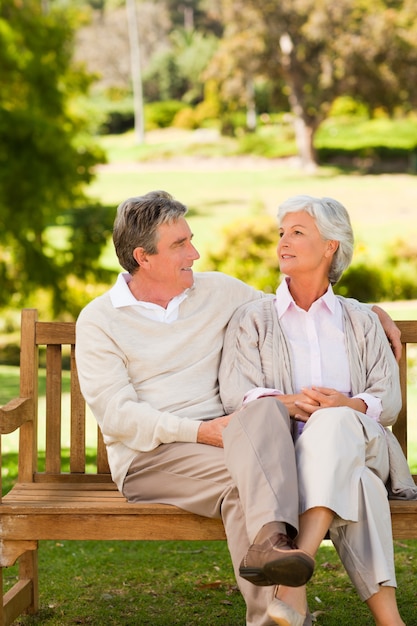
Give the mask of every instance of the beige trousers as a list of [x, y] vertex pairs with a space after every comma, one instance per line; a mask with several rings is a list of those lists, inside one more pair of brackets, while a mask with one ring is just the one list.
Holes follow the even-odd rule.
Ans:
[[389, 468], [388, 450], [383, 428], [368, 416], [347, 407], [321, 409], [311, 416], [296, 444], [296, 451], [300, 500], [300, 513], [318, 506], [330, 508], [336, 515], [330, 530], [330, 536], [349, 576], [364, 601], [379, 591], [379, 585], [396, 586], [391, 520], [387, 492], [384, 485], [388, 478]]
[[252, 626], [273, 626], [265, 610], [273, 598], [274, 587], [257, 587], [239, 577], [239, 564], [261, 527], [270, 521], [281, 521], [287, 524], [294, 535], [298, 527], [298, 497], [295, 456], [288, 413], [282, 404], [273, 398], [263, 398], [250, 403], [234, 415], [224, 433], [224, 448], [192, 443], [179, 443], [165, 444], [150, 452], [139, 453], [132, 463], [124, 483], [123, 492], [130, 502], [142, 501], [174, 504], [184, 509], [207, 517], [222, 518], [225, 528], [227, 540], [237, 582], [246, 603], [246, 624]]

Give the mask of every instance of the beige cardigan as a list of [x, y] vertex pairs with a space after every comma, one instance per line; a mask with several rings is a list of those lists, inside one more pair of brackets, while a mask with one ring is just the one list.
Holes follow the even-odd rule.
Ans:
[[[294, 394], [291, 353], [277, 314], [273, 299], [266, 299], [241, 306], [231, 320], [226, 335], [219, 377], [221, 398], [227, 414], [241, 407], [245, 393], [256, 387], [276, 388], [287, 394]], [[366, 392], [381, 399], [382, 405], [381, 424], [385, 427], [395, 424], [401, 405], [401, 397], [398, 367], [386, 337], [377, 317], [369, 307], [338, 296], [342, 306], [347, 352], [350, 366], [352, 395]], [[390, 459], [391, 473], [388, 487], [391, 497], [417, 499], [417, 489], [410, 474], [406, 460], [397, 441], [390, 431], [386, 429]]]

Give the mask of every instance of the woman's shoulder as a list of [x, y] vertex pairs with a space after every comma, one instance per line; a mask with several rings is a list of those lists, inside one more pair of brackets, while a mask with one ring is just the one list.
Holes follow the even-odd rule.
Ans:
[[370, 325], [375, 325], [375, 322], [379, 324], [379, 319], [375, 312], [372, 309], [372, 305], [367, 303], [363, 303], [352, 298], [348, 298], [338, 295], [337, 294], [337, 299], [340, 303], [344, 312], [352, 321], [352, 322], [361, 324], [365, 326]]

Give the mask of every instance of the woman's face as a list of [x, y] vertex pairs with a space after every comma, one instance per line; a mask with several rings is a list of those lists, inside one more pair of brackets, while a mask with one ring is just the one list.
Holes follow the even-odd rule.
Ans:
[[305, 210], [286, 214], [280, 225], [279, 232], [279, 240], [277, 252], [281, 272], [291, 277], [305, 274], [321, 274], [327, 278], [333, 255], [337, 248], [337, 242], [332, 240], [324, 240], [320, 234], [314, 219]]

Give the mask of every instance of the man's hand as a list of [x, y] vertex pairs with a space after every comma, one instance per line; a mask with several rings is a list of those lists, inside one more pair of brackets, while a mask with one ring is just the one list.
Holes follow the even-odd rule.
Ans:
[[385, 310], [380, 307], [376, 305], [372, 305], [372, 310], [378, 315], [380, 322], [391, 345], [395, 357], [398, 363], [402, 353], [401, 333], [395, 323]]
[[218, 447], [223, 447], [223, 439], [222, 437], [223, 431], [229, 422], [234, 413], [232, 414], [206, 421], [201, 422], [197, 436], [197, 443], [201, 443]]

